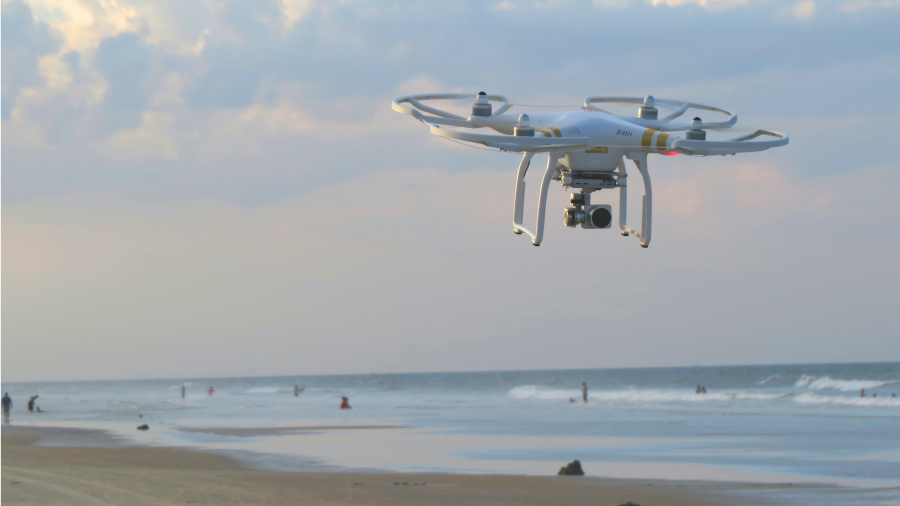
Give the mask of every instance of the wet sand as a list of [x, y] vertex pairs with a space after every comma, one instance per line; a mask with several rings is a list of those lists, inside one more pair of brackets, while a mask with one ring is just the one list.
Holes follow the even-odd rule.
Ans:
[[[731, 495], [726, 492], [779, 488], [779, 485], [756, 485], [698, 482], [605, 479], [581, 477], [337, 472], [325, 473], [269, 471], [248, 468], [240, 462], [225, 456], [181, 449], [115, 445], [115, 441], [95, 431], [80, 432], [73, 429], [34, 428], [19, 430], [4, 428], [2, 439], [2, 492], [4, 505], [179, 505], [198, 504], [277, 505], [318, 504], [341, 505], [540, 505], [549, 504], [618, 506], [629, 501], [645, 506], [766, 504], [758, 500], [749, 501], [754, 494]], [[73, 446], [80, 439], [88, 446]]]

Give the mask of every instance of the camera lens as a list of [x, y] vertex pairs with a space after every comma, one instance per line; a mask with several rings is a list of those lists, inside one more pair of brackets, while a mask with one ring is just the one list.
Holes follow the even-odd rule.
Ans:
[[584, 222], [584, 212], [573, 208], [566, 208], [564, 214], [564, 222], [566, 226], [571, 227], [575, 227], [579, 224]]
[[601, 207], [594, 209], [591, 213], [591, 222], [594, 227], [599, 228], [605, 228], [609, 226], [611, 222], [612, 218], [610, 211], [605, 208]]

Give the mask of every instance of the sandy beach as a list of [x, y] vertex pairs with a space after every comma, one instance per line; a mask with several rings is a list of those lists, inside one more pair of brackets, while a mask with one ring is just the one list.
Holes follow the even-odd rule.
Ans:
[[[764, 504], [759, 501], [747, 502], [750, 496], [724, 495], [730, 491], [784, 487], [780, 485], [737, 485], [725, 483], [604, 479], [583, 477], [384, 473], [319, 473], [271, 471], [252, 469], [226, 456], [180, 449], [116, 445], [101, 433], [71, 429], [29, 428], [25, 430], [10, 427], [4, 429], [2, 437], [2, 491], [4, 504], [39, 505], [161, 505], [217, 504], [442, 505], [470, 504], [489, 505], [525, 505], [532, 504], [603, 505], [617, 506], [629, 502], [647, 506]], [[45, 446], [48, 438], [61, 446]]]

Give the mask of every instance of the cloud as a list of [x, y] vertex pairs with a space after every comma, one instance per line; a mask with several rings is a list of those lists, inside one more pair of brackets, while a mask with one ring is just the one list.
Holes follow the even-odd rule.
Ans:
[[2, 120], [9, 120], [16, 101], [24, 88], [42, 86], [46, 79], [39, 73], [39, 63], [42, 56], [52, 53], [58, 49], [60, 45], [54, 33], [45, 23], [35, 22], [31, 9], [24, 3], [17, 1], [2, 3]]
[[784, 18], [791, 17], [797, 20], [804, 21], [811, 19], [814, 17], [817, 11], [815, 0], [800, 0], [793, 7], [780, 9], [775, 17]]
[[[198, 349], [220, 337], [230, 343], [263, 334], [268, 350], [284, 350], [295, 341], [297, 327], [328, 336], [311, 368], [337, 362], [346, 348], [360, 351], [351, 362], [362, 371], [377, 348], [370, 336], [386, 336], [396, 352], [380, 357], [385, 370], [401, 370], [415, 345], [451, 358], [462, 367], [494, 368], [503, 351], [527, 346], [534, 353], [514, 357], [514, 367], [574, 366], [564, 349], [589, 349], [601, 334], [612, 353], [636, 365], [672, 363], [684, 351], [710, 354], [690, 361], [726, 361], [737, 353], [766, 362], [781, 331], [831, 336], [834, 342], [817, 352], [822, 361], [885, 348], [883, 336], [896, 336], [896, 287], [897, 161], [899, 104], [890, 101], [900, 70], [895, 31], [898, 11], [882, 0], [849, 3], [846, 12], [822, 4], [722, 1], [621, 2], [614, 10], [580, 2], [561, 2], [546, 10], [522, 1], [514, 13], [496, 11], [497, 2], [399, 3], [396, 9], [363, 2], [131, 0], [31, 0], [4, 4], [3, 63], [3, 263], [10, 322], [4, 322], [4, 351], [18, 364], [71, 328], [94, 347], [89, 361], [121, 349], [124, 365], [149, 352], [148, 370], [166, 362], [167, 348], [142, 343], [183, 341]], [[388, 103], [399, 95], [439, 91], [476, 92], [483, 89], [522, 104], [579, 106], [588, 95], [657, 96], [693, 100], [738, 111], [740, 128], [772, 128], [792, 135], [788, 147], [736, 157], [654, 159], [655, 239], [649, 251], [616, 234], [565, 229], [557, 221], [567, 195], [554, 187], [546, 243], [539, 249], [510, 233], [509, 199], [517, 156], [463, 147], [428, 134], [427, 126], [390, 110]], [[554, 349], [544, 337], [558, 334], [567, 314], [590, 314], [598, 323]], [[849, 350], [839, 337], [858, 334], [863, 326], [870, 342]], [[584, 289], [573, 296], [571, 275], [587, 265]], [[788, 20], [813, 15], [813, 23], [772, 23], [782, 5]], [[652, 324], [642, 335], [628, 322], [637, 315], [649, 315]], [[633, 223], [641, 213], [638, 182], [629, 211]], [[637, 356], [628, 339], [658, 353]], [[472, 359], [471, 344], [496, 352]], [[512, 113], [548, 110], [519, 104]], [[596, 366], [601, 358], [585, 356], [584, 366]], [[268, 358], [262, 350], [254, 357], [264, 368]], [[634, 25], [654, 36], [635, 38]], [[470, 100], [449, 105], [464, 113]], [[396, 337], [396, 321], [410, 321]], [[171, 364], [171, 375], [191, 364]], [[614, 192], [596, 198], [615, 203]], [[529, 205], [537, 198], [529, 181]]]
[[890, 8], [900, 8], [900, 0], [882, 0], [878, 1], [868, 0], [860, 0], [841, 4], [839, 8], [842, 12], [851, 14], [875, 9]]
[[675, 7], [687, 5], [696, 5], [711, 11], [715, 11], [738, 6], [746, 5], [750, 0], [651, 0], [651, 4], [654, 6], [664, 5], [670, 7]]

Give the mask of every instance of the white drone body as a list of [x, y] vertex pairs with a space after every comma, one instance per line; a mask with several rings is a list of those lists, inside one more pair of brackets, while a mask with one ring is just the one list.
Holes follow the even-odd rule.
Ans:
[[[473, 94], [431, 94], [404, 96], [393, 101], [393, 109], [429, 124], [431, 133], [442, 137], [524, 154], [519, 165], [516, 184], [514, 215], [514, 233], [528, 235], [536, 247], [542, 242], [547, 196], [550, 180], [558, 180], [564, 188], [573, 192], [570, 207], [565, 210], [565, 225], [593, 229], [609, 228], [612, 221], [611, 206], [590, 204], [591, 193], [603, 189], [619, 188], [619, 228], [622, 236], [635, 235], [643, 247], [648, 248], [651, 236], [652, 191], [647, 162], [648, 154], [682, 154], [696, 156], [725, 155], [763, 150], [788, 144], [788, 135], [767, 130], [761, 130], [722, 141], [706, 140], [706, 130], [726, 130], [734, 126], [738, 116], [726, 110], [705, 105], [681, 101], [630, 97], [588, 97], [581, 110], [553, 113], [505, 114], [512, 106], [505, 97], [481, 92], [472, 107], [472, 115], [464, 117], [425, 105], [423, 101], [467, 98]], [[548, 153], [548, 163], [542, 179], [536, 223], [533, 231], [523, 224], [525, 183], [524, 178], [535, 153]], [[632, 160], [641, 174], [645, 186], [640, 233], [626, 226], [627, 190], [627, 160]], [[673, 122], [689, 109], [695, 109], [728, 115], [725, 121], [704, 123], [697, 117], [691, 123]], [[635, 117], [617, 115], [595, 107], [597, 103], [640, 104], [639, 115]], [[463, 131], [463, 129], [491, 128], [500, 134]], [[661, 118], [657, 106], [672, 110], [669, 114]], [[491, 101], [503, 103], [496, 111], [492, 111]]]

